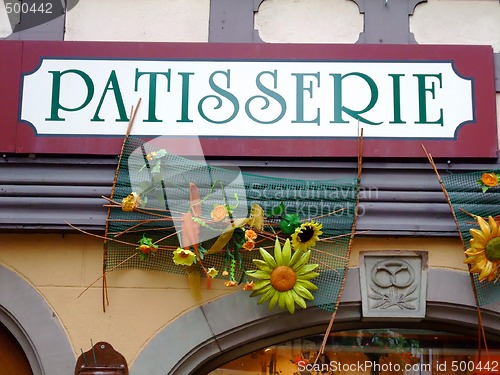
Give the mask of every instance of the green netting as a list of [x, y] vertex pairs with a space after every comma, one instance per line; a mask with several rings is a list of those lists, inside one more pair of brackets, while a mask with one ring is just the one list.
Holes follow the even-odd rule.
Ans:
[[[468, 213], [486, 218], [490, 215], [494, 217], [500, 214], [500, 190], [498, 187], [492, 188], [483, 193], [481, 187], [477, 182], [485, 172], [477, 172], [458, 174], [451, 174], [442, 178], [443, 183], [448, 193], [454, 211], [457, 219], [458, 226], [464, 241], [464, 245], [467, 249], [471, 236], [469, 230], [478, 227], [477, 221], [472, 218]], [[488, 282], [487, 281], [479, 282], [477, 274], [474, 274], [474, 283], [480, 306], [495, 302], [500, 300], [500, 283]], [[495, 171], [488, 171], [499, 174], [500, 170]]]
[[[106, 236], [112, 240], [108, 241], [104, 265], [106, 270], [133, 268], [184, 274], [186, 269], [173, 263], [173, 250], [182, 245], [182, 214], [190, 210], [190, 183], [194, 183], [200, 191], [202, 214], [199, 221], [210, 221], [210, 214], [215, 206], [223, 203], [233, 208], [232, 219], [248, 218], [255, 203], [262, 207], [265, 213], [265, 225], [263, 231], [258, 231], [257, 246], [268, 247], [271, 254], [276, 232], [284, 240], [287, 236], [279, 233], [281, 219], [286, 214], [297, 214], [301, 222], [314, 221], [322, 224], [322, 234], [319, 242], [313, 247], [310, 263], [318, 263], [320, 276], [312, 281], [320, 288], [315, 293], [314, 305], [333, 311], [341, 291], [343, 277], [348, 261], [350, 239], [355, 215], [358, 190], [357, 170], [352, 172], [352, 177], [332, 180], [302, 180], [269, 177], [241, 172], [237, 169], [212, 167], [202, 163], [167, 153], [135, 137], [129, 137], [125, 143], [115, 185], [114, 201], [119, 202], [132, 192], [140, 193], [144, 202], [143, 211], [124, 212], [118, 205], [110, 210]], [[225, 279], [232, 276], [239, 282], [245, 282], [247, 277], [244, 271], [255, 269], [251, 259], [261, 259], [257, 247], [252, 251], [237, 250], [232, 238], [223, 249], [213, 254], [206, 253], [201, 261], [205, 269], [213, 267], [220, 271], [216, 277]], [[228, 224], [212, 224], [200, 227], [200, 247], [205, 250], [210, 249]], [[138, 242], [144, 235], [158, 242], [161, 249], [144, 261], [135, 255]], [[230, 271], [233, 264], [234, 275], [226, 275], [222, 271]], [[277, 207], [285, 208], [280, 213]], [[233, 237], [239, 236], [236, 230]], [[270, 214], [274, 210], [274, 216]]]

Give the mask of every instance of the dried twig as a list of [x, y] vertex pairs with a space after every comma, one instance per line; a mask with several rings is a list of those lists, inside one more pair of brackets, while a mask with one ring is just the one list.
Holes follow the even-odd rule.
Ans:
[[[488, 354], [488, 348], [485, 331], [476, 288], [474, 281], [473, 275], [470, 271], [472, 265], [468, 264], [469, 274], [475, 300], [477, 312], [478, 320], [478, 344], [479, 358], [481, 354], [481, 341], [483, 341], [484, 347], [487, 354]], [[449, 195], [445, 187], [438, 170], [430, 153], [429, 154], [424, 146], [425, 145], [421, 145], [423, 150], [437, 177], [441, 188], [449, 206], [458, 231], [459, 237], [463, 245], [464, 252], [467, 247], [466, 247], [464, 239], [460, 229], [459, 223], [457, 218]], [[468, 214], [474, 217], [476, 215]]]
[[[350, 236], [347, 254], [347, 257], [350, 258], [352, 247], [352, 242], [354, 238], [356, 230], [357, 220], [359, 205], [359, 199], [360, 187], [362, 168], [362, 157], [363, 135], [363, 129], [361, 128], [358, 139], [358, 153], [357, 176], [356, 202], [353, 223]], [[314, 364], [316, 364], [321, 356], [324, 354], [329, 336], [337, 313], [340, 302], [340, 298], [344, 289], [347, 275], [348, 265], [347, 263], [344, 269], [344, 273], [342, 277], [342, 281], [339, 295], [335, 304], [335, 306], [326, 331], [324, 336], [323, 341], [319, 350], [316, 358]]]

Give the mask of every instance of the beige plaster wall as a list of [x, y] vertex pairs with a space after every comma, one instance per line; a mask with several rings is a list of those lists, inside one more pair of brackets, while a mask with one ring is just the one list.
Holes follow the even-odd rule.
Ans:
[[495, 52], [500, 52], [500, 5], [498, 0], [427, 0], [427, 2], [419, 4], [410, 20], [410, 29], [414, 34], [416, 41], [420, 44], [439, 44], [492, 45]]
[[[149, 339], [170, 321], [197, 305], [190, 292], [185, 276], [152, 271], [126, 270], [111, 272], [108, 277], [109, 295], [110, 303], [105, 314], [102, 310], [102, 293], [100, 281], [78, 298], [79, 294], [100, 276], [102, 271], [102, 240], [83, 235], [38, 235], [0, 235], [0, 264], [14, 271], [34, 287], [45, 299], [55, 312], [67, 331], [76, 356], [80, 354], [80, 347], [87, 351], [90, 347], [90, 338], [93, 342], [108, 341], [131, 363]], [[215, 280], [212, 290], [203, 290], [201, 303], [236, 290], [227, 288], [219, 280]]]
[[[139, 2], [134, 0], [82, 0], [66, 14], [66, 25], [65, 40], [106, 41], [193, 42], [208, 42], [209, 10], [209, 0], [143, 0]], [[69, 5], [74, 4], [75, 0], [68, 0]]]
[[339, 0], [264, 0], [255, 16], [255, 27], [263, 41], [273, 43], [355, 43], [363, 29], [363, 15], [359, 13], [358, 6], [353, 1]]
[[[491, 45], [496, 53], [500, 53], [500, 3], [496, 0], [427, 0], [427, 2], [419, 4], [410, 20], [410, 29], [414, 34], [416, 41], [420, 44], [453, 44], [476, 45]], [[497, 94], [497, 113], [498, 141], [500, 146], [500, 94]]]
[[[190, 293], [185, 276], [152, 271], [126, 270], [111, 272], [108, 277], [110, 303], [106, 312], [102, 312], [102, 297], [100, 281], [78, 298], [79, 294], [100, 276], [102, 267], [102, 240], [84, 235], [31, 234], [25, 235], [5, 234], [0, 236], [0, 264], [14, 271], [34, 287], [45, 299], [57, 315], [67, 332], [76, 356], [80, 354], [80, 349], [89, 350], [91, 338], [94, 343], [102, 340], [110, 342], [132, 364], [141, 350], [154, 335], [174, 319], [197, 305]], [[458, 239], [366, 238], [358, 237], [354, 242], [350, 266], [358, 266], [359, 251], [378, 250], [429, 250], [429, 262], [431, 267], [442, 267], [466, 271], [461, 244]], [[212, 290], [203, 290], [202, 303], [241, 289], [225, 287], [221, 280], [215, 280]]]

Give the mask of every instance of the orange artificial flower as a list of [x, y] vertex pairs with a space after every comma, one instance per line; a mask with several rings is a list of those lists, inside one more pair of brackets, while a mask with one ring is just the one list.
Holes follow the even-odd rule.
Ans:
[[225, 284], [226, 287], [233, 287], [237, 285], [237, 282], [233, 280], [231, 281], [226, 281]]
[[243, 289], [246, 291], [253, 290], [254, 285], [254, 281], [250, 281], [252, 282], [246, 284]]
[[256, 232], [250, 229], [249, 229], [245, 231], [245, 238], [248, 240], [252, 240], [252, 241], [256, 239], [257, 237], [257, 236]]
[[255, 242], [251, 240], [249, 240], [245, 242], [243, 246], [244, 249], [249, 251], [254, 249], [255, 245]]
[[490, 187], [494, 187], [498, 186], [499, 181], [497, 175], [494, 173], [483, 173], [481, 179], [482, 183], [487, 186]]
[[210, 215], [214, 222], [219, 222], [225, 219], [229, 214], [225, 206], [223, 205], [218, 205], [216, 206], [215, 206]]
[[152, 250], [150, 246], [148, 245], [140, 245], [138, 248], [139, 251], [143, 254], [149, 254], [151, 251]]

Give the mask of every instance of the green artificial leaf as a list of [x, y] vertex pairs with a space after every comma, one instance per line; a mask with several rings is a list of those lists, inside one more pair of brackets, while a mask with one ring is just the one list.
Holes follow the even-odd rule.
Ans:
[[280, 228], [283, 233], [287, 235], [291, 235], [295, 232], [296, 228], [300, 227], [301, 223], [299, 218], [297, 214], [286, 214], [280, 222]]
[[201, 245], [199, 245], [198, 250], [199, 256], [202, 261], [204, 258], [205, 253], [207, 253], [207, 249], [206, 249]]
[[148, 181], [142, 181], [139, 185], [140, 188], [142, 192], [146, 191], [147, 190], [151, 187], [151, 183]]
[[485, 185], [483, 185], [482, 188], [482, 192], [485, 193], [489, 188], [489, 186]]
[[157, 173], [153, 173], [152, 176], [153, 184], [160, 185], [160, 188], [163, 180], [161, 174]]
[[155, 164], [151, 170], [151, 173], [155, 174], [159, 174], [161, 171], [161, 165], [162, 164], [158, 163], [156, 164]]
[[283, 202], [282, 201], [279, 205], [274, 207], [271, 211], [269, 216], [281, 216], [285, 211], [285, 206]]
[[148, 254], [145, 254], [139, 251], [137, 252], [139, 257], [141, 261], [144, 261], [148, 259]]
[[157, 159], [162, 158], [168, 154], [168, 153], [165, 149], [161, 149], [157, 151], [156, 150], [155, 159]]
[[143, 234], [143, 237], [139, 240], [139, 244], [142, 245], [146, 245], [150, 246], [153, 245], [152, 239], [147, 237]]

